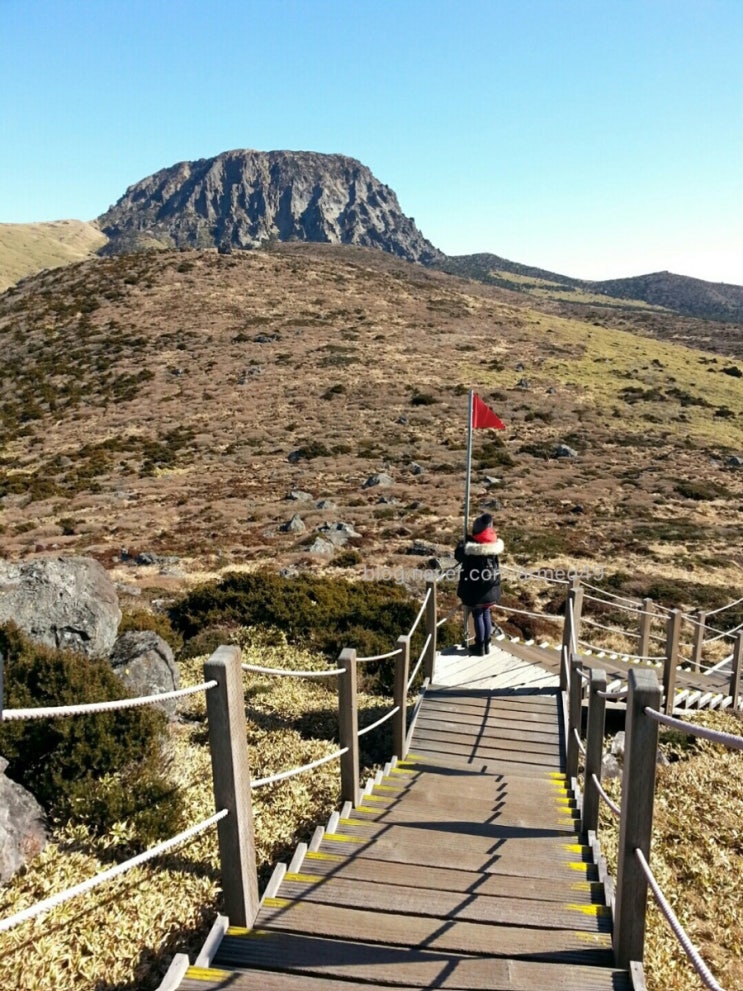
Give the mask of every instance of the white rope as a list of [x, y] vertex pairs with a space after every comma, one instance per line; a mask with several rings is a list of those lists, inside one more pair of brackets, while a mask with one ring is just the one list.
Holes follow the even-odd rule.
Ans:
[[556, 622], [562, 621], [563, 617], [544, 613], [536, 613], [505, 606], [499, 603], [491, 605], [491, 608], [519, 614], [534, 618], [549, 620]]
[[356, 662], [366, 662], [382, 660], [396, 656], [402, 652], [401, 647], [384, 654], [356, 658]]
[[65, 706], [6, 709], [2, 711], [2, 720], [17, 720], [64, 717], [143, 706], [185, 696], [210, 689], [217, 686], [218, 682], [213, 680], [191, 687], [154, 695], [104, 702]]
[[442, 626], [456, 615], [462, 608], [461, 604], [459, 604], [446, 616], [437, 622], [436, 627], [438, 628]]
[[281, 780], [289, 778], [313, 769], [338, 758], [348, 751], [348, 746], [331, 754], [301, 767], [278, 773], [272, 776], [260, 779], [251, 780], [251, 790], [267, 784], [272, 784]]
[[[617, 653], [618, 658], [622, 660], [631, 660], [652, 662], [657, 664], [666, 660], [665, 655], [655, 655], [657, 656]], [[577, 642], [586, 649], [591, 651], [609, 653], [606, 648], [596, 646], [587, 641], [581, 639]]]
[[615, 633], [628, 637], [632, 637], [636, 639], [640, 639], [640, 634], [624, 630], [620, 628], [608, 626], [599, 623], [591, 618], [584, 615], [582, 621], [596, 628]]
[[716, 609], [708, 612], [707, 617], [711, 616], [740, 604], [743, 603], [743, 598], [734, 601]]
[[335, 668], [322, 671], [302, 671], [265, 667], [243, 663], [241, 667], [246, 672], [290, 677], [313, 678], [333, 677], [346, 672], [346, 668]]
[[713, 991], [724, 991], [721, 985], [717, 982], [681, 924], [659, 886], [640, 848], [635, 848], [634, 852], [661, 911], [668, 922], [678, 941], [684, 950], [692, 965], [705, 985]]
[[407, 683], [406, 690], [409, 690], [416, 677], [432, 638], [431, 634], [429, 634], [425, 642], [413, 671]]
[[[638, 600], [616, 594], [586, 582], [581, 582], [582, 586], [585, 588], [589, 588], [611, 599], [629, 604], [629, 606], [634, 607], [642, 604]], [[596, 599], [593, 601], [606, 601], [602, 600]], [[584, 592], [584, 598], [588, 598], [585, 594]]]
[[737, 626], [727, 631], [720, 632], [714, 637], [704, 639], [704, 644], [715, 642], [715, 641], [725, 637], [732, 638], [734, 634], [743, 629], [743, 622]]
[[419, 611], [408, 634], [411, 638], [425, 612], [430, 596], [433, 590], [429, 588], [424, 597], [423, 602]]
[[582, 741], [576, 727], [573, 727], [573, 733], [575, 737], [578, 748], [581, 754], [585, 756], [586, 754], [586, 750], [585, 746]]
[[606, 700], [619, 700], [627, 698], [629, 694], [628, 690], [625, 690], [617, 692], [600, 691], [596, 693], [598, 696]]
[[743, 737], [695, 725], [659, 712], [647, 706], [644, 710], [646, 715], [658, 722], [668, 726], [685, 732], [690, 735], [703, 738], [712, 742], [724, 745], [732, 749], [743, 750]]
[[592, 775], [592, 780], [600, 796], [614, 814], [617, 817], [621, 817], [621, 809], [608, 795], [601, 785], [597, 776], [594, 772]]
[[400, 706], [396, 706], [389, 711], [382, 717], [372, 724], [358, 731], [356, 736], [360, 737], [372, 731], [392, 717], [396, 713], [400, 710]]
[[77, 885], [50, 897], [12, 916], [0, 921], [0, 932], [8, 930], [21, 923], [50, 910], [78, 895], [88, 892], [103, 883], [159, 855], [180, 843], [206, 830], [228, 814], [227, 810], [222, 810], [211, 817], [168, 840]]

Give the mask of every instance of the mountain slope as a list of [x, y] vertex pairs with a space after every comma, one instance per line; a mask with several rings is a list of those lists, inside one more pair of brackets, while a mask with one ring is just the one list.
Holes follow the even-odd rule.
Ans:
[[379, 248], [410, 261], [430, 263], [444, 256], [420, 234], [412, 219], [403, 215], [394, 192], [377, 180], [366, 166], [347, 156], [305, 152], [236, 150], [198, 161], [178, 163], [136, 183], [97, 221], [110, 240], [106, 253], [118, 253], [152, 243], [170, 247], [238, 249], [253, 248], [270, 239], [321, 242]]
[[[649, 573], [724, 586], [739, 583], [742, 474], [730, 461], [743, 452], [743, 396], [729, 360], [553, 312], [523, 294], [465, 281], [364, 248], [287, 243], [264, 250], [234, 253], [161, 251], [97, 259], [37, 276], [0, 296], [0, 457], [0, 553], [11, 558], [61, 552], [91, 553], [131, 582], [150, 573], [127, 566], [141, 550], [158, 558], [154, 582], [193, 576], [231, 566], [252, 567], [271, 561], [286, 566], [423, 567], [437, 548], [451, 549], [461, 527], [467, 391], [473, 387], [508, 425], [502, 437], [478, 431], [474, 460], [472, 507], [496, 508], [511, 563], [622, 570], [628, 593]], [[353, 554], [337, 546], [339, 522], [354, 527]], [[562, 442], [578, 456], [554, 457]], [[366, 484], [382, 471], [393, 484]], [[296, 529], [281, 529], [297, 514]]]
[[40, 223], [18, 224], [0, 224], [0, 292], [18, 281], [43, 269], [63, 266], [90, 256], [106, 243], [106, 236], [93, 225], [77, 220], [62, 220]]
[[539, 298], [575, 304], [614, 306], [647, 306], [695, 318], [738, 323], [743, 322], [743, 287], [721, 283], [713, 283], [668, 272], [663, 272], [622, 279], [598, 281], [583, 280], [515, 262], [490, 253], [450, 257], [437, 264], [443, 271], [526, 293]]

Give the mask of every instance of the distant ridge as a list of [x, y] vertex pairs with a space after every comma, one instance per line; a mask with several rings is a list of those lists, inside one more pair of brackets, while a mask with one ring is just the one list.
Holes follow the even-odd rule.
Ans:
[[355, 159], [341, 155], [310, 152], [234, 150], [209, 159], [178, 163], [132, 185], [114, 206], [97, 219], [101, 229], [110, 239], [105, 253], [119, 253], [150, 245], [183, 248], [218, 248], [224, 251], [255, 248], [270, 240], [320, 242], [378, 248], [409, 261], [430, 264], [445, 257], [418, 230], [413, 220], [402, 213], [395, 192], [375, 178], [370, 169]]
[[594, 306], [603, 302], [599, 297], [606, 297], [604, 305], [615, 306], [621, 302], [640, 302], [691, 317], [728, 322], [743, 322], [743, 287], [722, 283], [715, 283], [667, 272], [655, 273], [622, 279], [599, 281], [582, 280], [515, 262], [490, 253], [448, 257], [437, 265], [442, 271], [542, 297], [550, 296], [563, 301]]

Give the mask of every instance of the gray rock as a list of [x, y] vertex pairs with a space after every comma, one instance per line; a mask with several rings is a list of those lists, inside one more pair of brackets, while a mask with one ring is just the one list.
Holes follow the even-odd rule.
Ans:
[[377, 504], [390, 505], [396, 505], [400, 502], [398, 499], [392, 496], [380, 496], [377, 500]]
[[436, 555], [436, 548], [433, 546], [420, 541], [415, 541], [411, 546], [406, 549], [405, 553], [412, 556], [433, 557]]
[[379, 486], [386, 487], [393, 485], [394, 481], [390, 476], [385, 473], [378, 473], [369, 477], [363, 484], [363, 488], [367, 488]]
[[522, 377], [517, 384], [518, 388], [523, 390], [527, 390], [531, 388], [530, 382], [526, 377]]
[[[154, 695], [177, 690], [179, 686], [179, 671], [174, 659], [173, 651], [164, 639], [153, 631], [127, 631], [118, 638], [111, 653], [110, 662], [115, 673], [122, 679], [134, 696]], [[175, 716], [177, 701], [173, 700], [166, 700], [158, 704], [171, 719]]]
[[432, 569], [442, 572], [447, 572], [452, 571], [457, 568], [458, 563], [454, 557], [450, 555], [440, 555], [435, 557], [431, 563]]
[[333, 523], [327, 522], [318, 527], [318, 531], [323, 534], [323, 538], [336, 547], [340, 547], [345, 546], [352, 537], [357, 538], [361, 536], [352, 525], [342, 522], [337, 522]]
[[728, 466], [738, 468], [743, 467], [743, 456], [733, 455], [728, 459], [727, 464]]
[[50, 647], [74, 650], [95, 658], [108, 656], [115, 641], [121, 616], [116, 589], [101, 565], [91, 558], [48, 558], [25, 563], [0, 562], [0, 624], [12, 620], [25, 633], [35, 641]]
[[282, 532], [298, 533], [305, 532], [306, 528], [305, 524], [299, 514], [294, 514], [291, 519], [281, 525], [279, 528]]
[[334, 509], [337, 508], [337, 504], [333, 500], [327, 499], [320, 499], [316, 504], [316, 508], [322, 510]]
[[565, 444], [559, 444], [556, 448], [553, 455], [556, 458], [572, 458], [578, 456], [578, 452]]
[[291, 490], [286, 497], [287, 500], [296, 501], [312, 501], [314, 498], [311, 493], [301, 490]]
[[401, 425], [408, 425], [409, 420], [407, 416], [405, 415], [400, 415], [397, 419], [397, 423]]
[[48, 838], [43, 811], [32, 795], [20, 785], [5, 776], [6, 760], [0, 756], [0, 883], [6, 883], [19, 868], [39, 854], [46, 844]]
[[502, 479], [488, 475], [484, 475], [483, 481], [487, 486], [491, 486], [499, 484], [502, 482]]
[[415, 462], [410, 465], [410, 472], [414, 475], [420, 475], [426, 472], [425, 467]]
[[610, 750], [611, 755], [619, 758], [623, 758], [625, 750], [625, 731], [619, 731], [612, 740]]
[[611, 779], [620, 777], [622, 773], [622, 766], [616, 757], [611, 754], [604, 754], [602, 760], [601, 775], [601, 779]]
[[309, 547], [307, 551], [311, 554], [329, 556], [333, 554], [336, 548], [334, 544], [328, 540], [318, 536]]

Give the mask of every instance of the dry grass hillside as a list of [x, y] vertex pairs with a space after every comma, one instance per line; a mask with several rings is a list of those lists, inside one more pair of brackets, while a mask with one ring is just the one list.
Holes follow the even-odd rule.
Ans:
[[64, 266], [91, 256], [106, 243], [107, 237], [93, 225], [79, 220], [62, 220], [47, 222], [20, 224], [0, 224], [0, 292], [24, 278], [42, 270]]
[[[641, 592], [651, 579], [674, 579], [677, 599], [694, 606], [697, 586], [708, 586], [722, 603], [740, 583], [743, 472], [729, 461], [743, 452], [743, 392], [737, 360], [641, 336], [630, 325], [625, 330], [537, 309], [525, 296], [424, 269], [373, 251], [299, 244], [248, 253], [163, 252], [97, 259], [38, 275], [0, 297], [0, 337], [3, 347], [0, 553], [13, 559], [53, 553], [87, 553], [124, 570], [131, 581], [165, 584], [269, 561], [318, 569], [333, 565], [333, 558], [308, 552], [319, 526], [343, 521], [357, 528], [355, 572], [372, 565], [421, 565], [416, 541], [441, 550], [451, 547], [461, 528], [468, 388], [475, 388], [508, 425], [506, 432], [478, 431], [474, 441], [472, 509], [493, 508], [513, 564], [603, 568], [626, 591]], [[136, 567], [129, 560], [146, 551], [156, 556], [160, 566]], [[307, 529], [297, 534], [280, 529], [297, 512]], [[391, 476], [391, 487], [364, 485], [378, 471]], [[553, 458], [558, 443], [568, 443], [577, 457]], [[297, 488], [313, 498], [294, 502], [286, 496]]]

